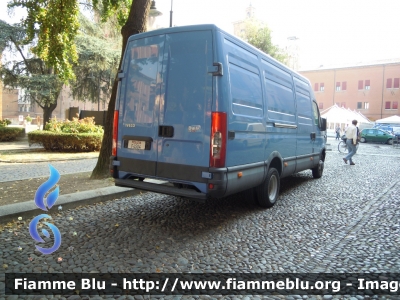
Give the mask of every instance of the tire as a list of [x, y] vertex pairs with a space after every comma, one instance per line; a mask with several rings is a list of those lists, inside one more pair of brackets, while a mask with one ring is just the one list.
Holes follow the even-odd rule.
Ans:
[[280, 181], [280, 177], [278, 171], [274, 168], [269, 168], [267, 176], [264, 182], [256, 188], [256, 199], [259, 206], [267, 208], [273, 207], [279, 197]]
[[393, 139], [388, 139], [387, 144], [392, 145], [393, 145]]
[[340, 141], [342, 142], [339, 142], [338, 147], [338, 151], [341, 153], [348, 153], [348, 148], [345, 142], [344, 141]]
[[362, 143], [366, 143], [366, 139], [363, 137], [361, 137], [360, 142]]
[[324, 161], [320, 160], [319, 161], [319, 162], [317, 166], [312, 169], [311, 168], [312, 172], [313, 178], [317, 179], [322, 177], [324, 168]]

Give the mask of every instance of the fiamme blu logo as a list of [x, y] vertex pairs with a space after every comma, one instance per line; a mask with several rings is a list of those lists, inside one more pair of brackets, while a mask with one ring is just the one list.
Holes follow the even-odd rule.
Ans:
[[[52, 191], [48, 194], [45, 201], [45, 196], [56, 184], [60, 178], [60, 174], [53, 166], [49, 164], [50, 176], [48, 180], [41, 185], [39, 187], [36, 192], [34, 200], [37, 207], [43, 210], [43, 211], [47, 211], [51, 209], [55, 203], [59, 195], [59, 188], [58, 186]], [[53, 246], [49, 248], [44, 248], [36, 245], [37, 250], [44, 254], [50, 254], [56, 251], [60, 247], [61, 243], [61, 236], [60, 232], [56, 226], [48, 222], [42, 222], [49, 227], [53, 234], [54, 240]], [[45, 243], [45, 242], [38, 232], [38, 227], [40, 220], [45, 219], [52, 219], [50, 215], [46, 214], [40, 214], [33, 219], [30, 223], [29, 227], [29, 231], [32, 238], [39, 243]], [[43, 228], [41, 232], [45, 237], [50, 238], [50, 235], [49, 231]]]

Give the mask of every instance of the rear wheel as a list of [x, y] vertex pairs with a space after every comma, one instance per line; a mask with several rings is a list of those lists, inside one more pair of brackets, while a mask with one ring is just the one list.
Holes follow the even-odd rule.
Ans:
[[323, 173], [324, 165], [324, 161], [320, 160], [317, 166], [312, 169], [311, 168], [312, 172], [313, 178], [317, 179], [322, 177]]
[[280, 177], [278, 171], [274, 168], [269, 168], [267, 176], [264, 182], [256, 188], [256, 195], [257, 203], [262, 207], [269, 208], [273, 206], [276, 202], [278, 198], [279, 194], [280, 182]]
[[347, 145], [344, 141], [340, 141], [338, 145], [338, 151], [341, 153], [347, 153], [348, 151], [348, 149]]

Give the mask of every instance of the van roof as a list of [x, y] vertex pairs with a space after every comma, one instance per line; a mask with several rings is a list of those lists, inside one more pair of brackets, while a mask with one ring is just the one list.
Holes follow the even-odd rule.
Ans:
[[268, 54], [262, 51], [250, 44], [240, 38], [229, 33], [220, 28], [214, 24], [201, 24], [197, 25], [191, 25], [162, 28], [141, 33], [130, 36], [128, 40], [128, 44], [132, 40], [168, 33], [174, 33], [188, 31], [197, 31], [208, 30], [217, 31], [221, 32], [227, 36], [242, 43], [244, 43], [262, 56], [266, 56], [276, 64], [285, 69], [291, 73], [297, 78], [303, 81], [305, 81], [311, 85], [311, 83], [309, 79], [297, 72], [291, 69]]
[[224, 31], [218, 27], [214, 24], [202, 24], [200, 25], [194, 25], [178, 26], [163, 28], [153, 30], [133, 35], [129, 37], [128, 42], [132, 39], [144, 38], [150, 36], [161, 34], [178, 32], [189, 31], [211, 30], [213, 30]]

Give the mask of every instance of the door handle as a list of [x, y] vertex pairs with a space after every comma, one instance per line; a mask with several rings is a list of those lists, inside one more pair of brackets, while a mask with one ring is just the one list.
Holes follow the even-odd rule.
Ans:
[[158, 135], [160, 137], [173, 137], [174, 133], [174, 127], [172, 126], [167, 126], [161, 125], [159, 126]]

